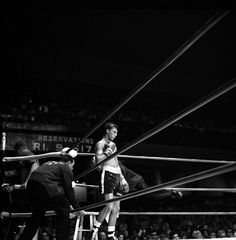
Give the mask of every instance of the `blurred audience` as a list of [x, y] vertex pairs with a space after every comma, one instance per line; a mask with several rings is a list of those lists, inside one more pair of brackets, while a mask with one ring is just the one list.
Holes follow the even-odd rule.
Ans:
[[[26, 100], [22, 102], [16, 102], [15, 106], [12, 105], [7, 107], [5, 106], [0, 112], [0, 117], [5, 121], [26, 122], [50, 124], [72, 125], [82, 119], [87, 121], [100, 120], [115, 107], [112, 103], [108, 104], [106, 100], [91, 99], [88, 101], [85, 99], [81, 102], [75, 104], [73, 103], [57, 103], [53, 101], [46, 103], [35, 103], [32, 99]], [[137, 102], [135, 107], [128, 107], [122, 110], [118, 111], [115, 115], [116, 120], [126, 123], [131, 123], [151, 125], [161, 122], [169, 118], [173, 114], [175, 114], [185, 107], [180, 108], [181, 101], [173, 97], [171, 98], [174, 105], [170, 109], [170, 106], [166, 107], [161, 106], [160, 100], [153, 97], [148, 96], [142, 100]], [[199, 132], [214, 131], [224, 134], [236, 134], [236, 127], [234, 119], [232, 116], [228, 119], [229, 123], [226, 125], [222, 114], [215, 114], [215, 109], [210, 107], [208, 111], [201, 112], [195, 115], [193, 114], [186, 119], [181, 120], [174, 124], [175, 127], [189, 129], [193, 129]], [[229, 114], [231, 108], [227, 104], [222, 103], [217, 105], [219, 109], [220, 107]], [[155, 111], [151, 108], [155, 107]]]

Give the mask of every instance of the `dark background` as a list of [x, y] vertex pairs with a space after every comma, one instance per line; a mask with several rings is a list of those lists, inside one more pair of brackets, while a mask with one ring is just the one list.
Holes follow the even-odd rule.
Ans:
[[[136, 5], [123, 7], [114, 3], [100, 2], [92, 2], [90, 6], [78, 7], [69, 2], [63, 3], [21, 1], [2, 4], [0, 29], [2, 34], [0, 39], [1, 53], [1, 109], [9, 105], [19, 107], [22, 102], [42, 104], [48, 104], [54, 102], [62, 105], [66, 104], [73, 107], [90, 106], [109, 104], [108, 111], [119, 103], [139, 84], [143, 82], [181, 46], [187, 41], [212, 17], [218, 12], [232, 8], [231, 2], [218, 3], [189, 1], [181, 1], [177, 4], [170, 1], [160, 1], [157, 7]], [[132, 127], [132, 123], [125, 123], [120, 133], [120, 140], [131, 140], [162, 121], [170, 117], [235, 77], [235, 52], [236, 32], [235, 11], [231, 10], [228, 14], [213, 27], [172, 64], [154, 79], [124, 106], [120, 112], [124, 113], [130, 111], [152, 117], [152, 126], [137, 125], [132, 131], [127, 133]], [[188, 145], [200, 146], [203, 142], [212, 143], [210, 147], [234, 149], [235, 134], [211, 133], [199, 138], [199, 132], [203, 131], [198, 125], [198, 131], [189, 131], [188, 127], [176, 129], [171, 126], [152, 141], [159, 144]], [[234, 107], [235, 103], [235, 89], [232, 90], [188, 116], [183, 120], [203, 123], [207, 119], [218, 124], [234, 129], [235, 125]], [[103, 111], [89, 126], [80, 127], [86, 132], [104, 116]], [[141, 130], [135, 131], [136, 127]]]
[[[1, 80], [5, 87], [2, 92], [4, 97], [8, 96], [17, 89], [21, 89], [22, 94], [35, 91], [34, 96], [42, 98], [63, 95], [63, 102], [72, 97], [75, 102], [81, 95], [86, 98], [90, 98], [93, 93], [88, 90], [83, 91], [88, 84], [90, 88], [103, 86], [115, 88], [121, 91], [131, 91], [169, 57], [218, 11], [218, 9], [102, 9], [75, 9], [71, 6], [56, 5], [52, 6], [43, 6], [24, 1], [16, 4], [12, 3], [4, 9], [1, 24], [1, 60], [2, 64]], [[211, 29], [188, 50], [149, 84], [143, 91], [150, 91], [157, 95], [161, 93], [196, 99], [235, 77], [235, 12], [232, 11]], [[229, 99], [234, 94], [230, 93], [225, 98]]]

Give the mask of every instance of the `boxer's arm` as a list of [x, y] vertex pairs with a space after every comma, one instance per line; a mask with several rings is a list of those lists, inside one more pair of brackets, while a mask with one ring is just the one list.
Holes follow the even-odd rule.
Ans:
[[98, 142], [95, 146], [95, 157], [97, 161], [98, 164], [100, 162], [107, 158], [107, 156], [104, 152], [103, 149], [104, 147], [102, 143]]

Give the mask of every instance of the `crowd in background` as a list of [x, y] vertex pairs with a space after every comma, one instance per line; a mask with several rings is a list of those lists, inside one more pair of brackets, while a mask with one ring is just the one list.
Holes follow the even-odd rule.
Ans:
[[[143, 216], [122, 216], [118, 217], [116, 235], [119, 240], [155, 240], [188, 239], [192, 238], [197, 239], [215, 238], [232, 237], [236, 237], [236, 216], [164, 216]], [[54, 220], [52, 217], [46, 219], [42, 229], [43, 235], [50, 240], [55, 240], [55, 235]], [[98, 234], [99, 240], [107, 240], [107, 225], [104, 224]], [[71, 239], [73, 239], [75, 228], [75, 219], [71, 223]], [[82, 232], [83, 239], [87, 239], [88, 232]]]
[[[231, 197], [229, 196], [225, 198], [221, 197], [202, 197], [196, 201], [194, 198], [187, 198], [176, 201], [175, 199], [166, 199], [156, 202], [156, 208], [153, 212], [181, 212], [187, 214], [180, 215], [150, 215], [146, 214], [134, 215], [120, 215], [117, 222], [116, 235], [119, 240], [158, 240], [197, 239], [233, 237], [236, 237], [236, 215], [222, 215], [212, 214], [206, 215], [202, 214], [196, 215], [186, 213], [189, 212], [198, 212], [207, 211], [218, 212], [216, 211], [224, 212], [235, 209], [235, 196]], [[55, 240], [55, 217], [51, 216], [45, 218], [44, 222], [41, 229], [40, 239], [49, 240]], [[104, 222], [98, 233], [98, 240], [107, 240], [107, 223]], [[71, 232], [70, 239], [72, 240], [75, 232], [76, 217], [70, 220], [71, 228], [70, 226]], [[83, 228], [89, 230], [89, 216], [85, 216]], [[19, 232], [24, 222], [23, 218], [15, 231], [15, 237]], [[82, 234], [83, 240], [88, 240], [88, 231], [84, 231]], [[121, 204], [121, 212], [128, 210], [123, 208]], [[134, 213], [134, 209], [129, 209], [129, 211]], [[143, 208], [145, 208], [145, 202], [143, 202]]]
[[[78, 122], [86, 121], [89, 128], [90, 122], [99, 121], [102, 119], [116, 106], [114, 102], [108, 101], [106, 98], [102, 99], [92, 98], [86, 99], [80, 98], [78, 102], [62, 102], [52, 101], [46, 102], [35, 101], [29, 97], [9, 105], [1, 108], [0, 115], [2, 121], [25, 122], [48, 124], [73, 125], [78, 125]], [[139, 99], [134, 103], [128, 104], [116, 113], [113, 118], [120, 122], [144, 125], [155, 125], [162, 122], [182, 110], [187, 106], [183, 99], [170, 96], [161, 99], [146, 95], [143, 99]], [[210, 131], [236, 135], [236, 126], [232, 112], [232, 105], [227, 102], [221, 101], [216, 104], [206, 109], [193, 113], [189, 116], [175, 123], [174, 126], [189, 129], [193, 129], [200, 132]], [[189, 105], [194, 102], [189, 101]]]
[[[63, 101], [63, 97], [58, 100], [46, 101], [34, 100], [34, 98], [27, 97], [6, 105], [0, 108], [0, 118], [2, 122], [8, 122], [27, 123], [33, 125], [40, 125], [44, 124], [50, 126], [54, 125], [54, 129], [58, 126], [65, 126], [69, 129], [68, 132], [81, 134], [84, 135], [98, 123], [104, 119], [119, 102], [118, 97], [116, 102], [109, 99], [96, 97], [91, 97], [87, 98], [82, 96], [75, 102], [71, 100]], [[215, 103], [212, 103], [210, 107], [206, 107], [193, 113], [174, 123], [165, 130], [157, 135], [147, 140], [153, 143], [163, 145], [170, 145], [192, 147], [198, 147], [227, 150], [234, 150], [233, 140], [236, 134], [236, 125], [235, 117], [232, 113], [233, 106], [226, 101], [220, 101]], [[171, 96], [158, 96], [146, 95], [128, 104], [123, 107], [113, 115], [111, 120], [117, 123], [120, 126], [119, 141], [130, 141], [142, 135], [175, 115], [193, 103], [195, 101], [189, 101]]]

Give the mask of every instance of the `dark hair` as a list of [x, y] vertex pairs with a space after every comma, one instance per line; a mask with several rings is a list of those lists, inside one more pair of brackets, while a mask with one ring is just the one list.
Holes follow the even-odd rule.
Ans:
[[24, 147], [26, 147], [26, 144], [20, 141], [18, 142], [16, 142], [13, 148], [14, 148], [15, 151], [17, 151], [23, 148]]
[[66, 153], [61, 153], [60, 156], [60, 161], [65, 162], [66, 163], [70, 161], [72, 164], [74, 160], [73, 157]]
[[107, 129], [111, 130], [109, 129], [116, 128], [118, 131], [118, 125], [112, 122], [107, 122], [105, 125], [105, 132]]

